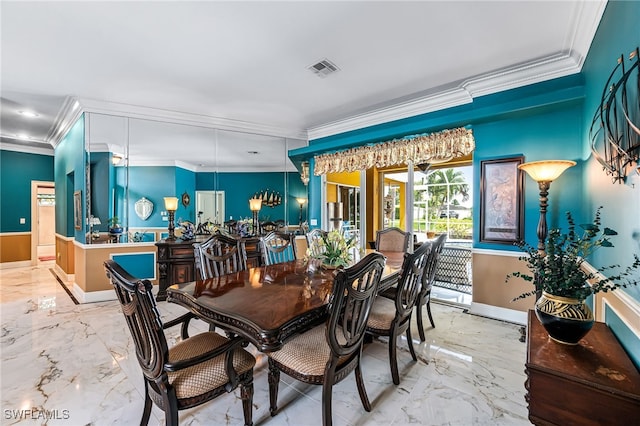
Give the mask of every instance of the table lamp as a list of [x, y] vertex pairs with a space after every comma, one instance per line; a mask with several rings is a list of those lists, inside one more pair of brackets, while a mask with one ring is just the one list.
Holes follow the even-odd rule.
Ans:
[[253, 216], [253, 235], [259, 235], [258, 228], [258, 212], [260, 211], [262, 204], [262, 198], [254, 194], [254, 197], [249, 200], [249, 206]]
[[299, 224], [300, 226], [302, 225], [303, 211], [303, 207], [307, 200], [305, 199], [307, 198], [298, 198], [296, 199], [300, 206], [299, 220]]
[[174, 230], [175, 232], [174, 216], [178, 206], [178, 197], [164, 197], [165, 208], [168, 213], [168, 228], [169, 234], [166, 240], [171, 241], [176, 240]]

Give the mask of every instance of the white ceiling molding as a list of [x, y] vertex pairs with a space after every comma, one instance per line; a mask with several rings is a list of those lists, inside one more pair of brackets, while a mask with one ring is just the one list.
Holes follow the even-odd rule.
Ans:
[[242, 121], [174, 111], [141, 106], [132, 105], [89, 99], [79, 99], [81, 110], [87, 112], [141, 119], [193, 126], [255, 134], [306, 140], [307, 134], [305, 130], [297, 129], [289, 129], [261, 124]]
[[17, 152], [33, 154], [39, 154], [43, 155], [54, 156], [54, 151], [52, 147], [42, 147], [24, 144], [24, 140], [23, 142], [18, 144], [14, 144], [4, 141], [0, 143], [0, 150], [3, 150]]
[[64, 102], [50, 128], [47, 137], [47, 141], [55, 148], [60, 141], [68, 132], [78, 119], [82, 113], [82, 111], [76, 98], [75, 97], [67, 96], [64, 101]]
[[309, 140], [317, 139], [323, 137], [393, 121], [464, 104], [471, 103], [472, 99], [468, 92], [460, 88], [456, 88], [451, 90], [397, 104], [358, 115], [342, 120], [315, 127], [308, 130], [308, 136]]

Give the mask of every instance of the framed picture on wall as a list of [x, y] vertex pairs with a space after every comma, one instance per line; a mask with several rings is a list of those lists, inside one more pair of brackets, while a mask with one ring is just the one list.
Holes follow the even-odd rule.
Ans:
[[76, 230], [82, 229], [82, 201], [81, 190], [74, 191], [74, 226]]
[[523, 156], [481, 161], [480, 210], [480, 242], [485, 242], [511, 244], [523, 239], [523, 187], [524, 175], [517, 167], [525, 161]]

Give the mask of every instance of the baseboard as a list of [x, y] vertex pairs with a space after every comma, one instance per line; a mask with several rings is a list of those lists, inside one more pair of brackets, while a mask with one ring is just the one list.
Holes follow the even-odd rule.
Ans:
[[510, 309], [474, 302], [472, 302], [468, 312], [472, 314], [490, 318], [509, 322], [522, 325], [527, 325], [527, 312]]
[[106, 290], [102, 291], [86, 292], [79, 287], [75, 282], [74, 282], [71, 290], [74, 296], [78, 301], [80, 303], [92, 303], [106, 301], [116, 300], [117, 298], [114, 290]]
[[27, 261], [6, 262], [4, 262], [0, 263], [0, 269], [10, 269], [24, 267], [29, 267], [33, 266], [31, 260]]

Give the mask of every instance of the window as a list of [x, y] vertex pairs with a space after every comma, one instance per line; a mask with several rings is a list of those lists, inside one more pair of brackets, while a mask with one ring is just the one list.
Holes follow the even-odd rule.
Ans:
[[417, 241], [422, 241], [444, 232], [448, 234], [448, 242], [471, 243], [473, 226], [472, 166], [467, 165], [436, 168], [430, 168], [425, 171], [417, 169], [414, 174], [414, 198], [413, 202], [414, 214], [414, 231]]

